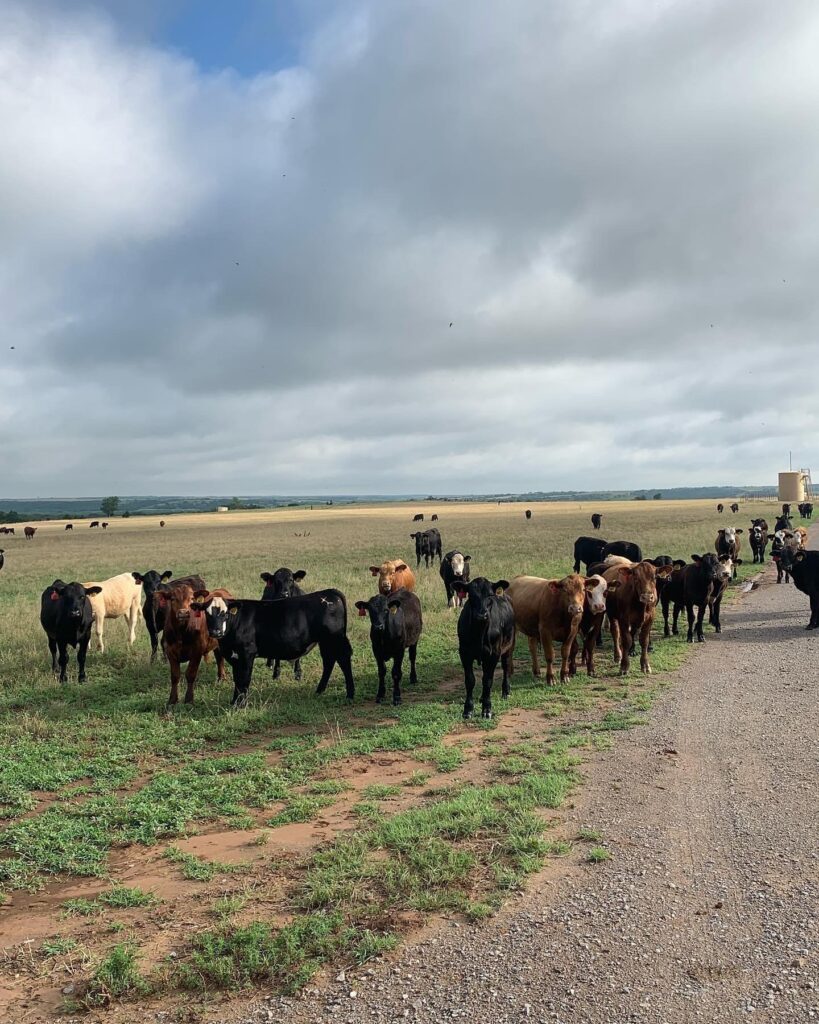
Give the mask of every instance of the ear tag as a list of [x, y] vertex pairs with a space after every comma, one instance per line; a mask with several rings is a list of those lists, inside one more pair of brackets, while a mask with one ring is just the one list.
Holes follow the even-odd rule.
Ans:
[[500, 587], [496, 588], [495, 593], [498, 596], [502, 596], [504, 592], [503, 588]]
[[229, 609], [229, 613], [232, 617], [239, 613], [238, 612], [238, 608], [234, 606]]
[[58, 592], [54, 591], [52, 591], [50, 596], [50, 600], [53, 601], [57, 601], [59, 600], [59, 596]]
[[359, 617], [365, 617], [367, 613], [367, 612], [366, 608], [360, 608], [359, 610], [358, 608], [358, 613]]
[[394, 605], [390, 607], [390, 614], [394, 615], [397, 614], [398, 608]]

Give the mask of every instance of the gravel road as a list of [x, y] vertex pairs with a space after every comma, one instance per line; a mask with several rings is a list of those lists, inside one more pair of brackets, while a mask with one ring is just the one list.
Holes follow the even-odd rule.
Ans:
[[761, 588], [723, 611], [724, 634], [708, 637], [650, 713], [650, 724], [617, 736], [613, 748], [590, 761], [568, 827], [590, 826], [601, 831], [613, 859], [596, 865], [576, 862], [539, 877], [525, 894], [488, 923], [477, 926], [448, 924], [394, 957], [294, 999], [270, 998], [247, 1021], [316, 1022], [449, 1021], [597, 1024], [819, 1020], [819, 832], [817, 814], [819, 751], [819, 635], [803, 631], [809, 616], [807, 600], [791, 586], [775, 586], [767, 576]]

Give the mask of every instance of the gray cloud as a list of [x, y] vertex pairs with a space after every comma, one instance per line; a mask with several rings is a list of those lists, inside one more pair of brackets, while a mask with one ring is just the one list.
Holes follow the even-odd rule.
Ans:
[[402, 1], [315, 5], [301, 65], [246, 79], [231, 71], [205, 73], [92, 5], [24, 7], [0, 1], [6, 29], [0, 43], [0, 124], [3, 128], [0, 292], [8, 344], [0, 355], [0, 422], [6, 494], [175, 491], [439, 491], [660, 485], [771, 480], [790, 447], [809, 465], [818, 417], [810, 370], [819, 322], [813, 288], [819, 261], [811, 216], [819, 163], [818, 12], [806, 1], [775, 9], [763, 0], [738, 5], [617, 3], [606, 5], [520, 0], [505, 6]]

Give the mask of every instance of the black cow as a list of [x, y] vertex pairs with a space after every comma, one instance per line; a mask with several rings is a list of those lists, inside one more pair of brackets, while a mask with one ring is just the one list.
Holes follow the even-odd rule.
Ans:
[[799, 504], [798, 508], [800, 515], [803, 519], [812, 519], [813, 506], [811, 502], [804, 502]]
[[656, 557], [653, 559], [648, 559], [655, 568], [660, 568], [667, 565], [673, 565], [674, 561], [670, 555], [661, 555]]
[[172, 570], [167, 570], [161, 573], [155, 570], [149, 570], [143, 573], [133, 571], [132, 575], [137, 583], [142, 585], [145, 598], [142, 610], [144, 620], [151, 641], [151, 663], [155, 660], [159, 645], [159, 639], [164, 630], [165, 610], [160, 607], [157, 595], [161, 592], [169, 592], [174, 586], [189, 585], [194, 591], [207, 589], [204, 580], [196, 574], [172, 580]]
[[438, 521], [439, 517], [438, 514], [433, 514], [431, 517], [431, 521], [433, 522]]
[[527, 509], [526, 511], [525, 509], [525, 516], [526, 520], [531, 520], [532, 516], [532, 511]]
[[782, 515], [777, 517], [774, 528], [774, 533], [782, 531], [790, 531], [793, 527], [792, 521], [789, 516]]
[[769, 539], [768, 525], [765, 519], [761, 518], [757, 518], [752, 521], [749, 533], [749, 544], [753, 554], [753, 563], [764, 563], [766, 551]]
[[4, 565], [4, 549], [0, 549], [0, 569], [2, 569]]
[[468, 583], [470, 579], [470, 564], [471, 556], [462, 554], [459, 550], [454, 550], [447, 553], [443, 558], [439, 568], [439, 572], [445, 586], [447, 601], [447, 605], [454, 608], [460, 606], [462, 599], [455, 591], [454, 586], [456, 582]]
[[722, 514], [724, 511], [724, 505], [720, 503], [716, 506], [718, 514]]
[[791, 582], [791, 571], [795, 554], [800, 548], [800, 539], [796, 537], [789, 531], [780, 530], [774, 533], [771, 548], [772, 559], [777, 569], [777, 583], [781, 584], [784, 576], [785, 583]]
[[96, 521], [92, 521], [89, 525], [89, 528], [98, 528], [100, 525], [99, 521], [94, 520]]
[[805, 628], [809, 630], [819, 628], [819, 552], [811, 550], [798, 549], [793, 553], [792, 560], [789, 567], [795, 586], [809, 597], [811, 613], [809, 623]]
[[378, 594], [366, 601], [356, 601], [360, 616], [369, 615], [371, 624], [370, 640], [378, 671], [378, 689], [375, 703], [381, 703], [385, 695], [386, 662], [392, 660], [393, 705], [402, 704], [401, 685], [404, 652], [408, 651], [410, 666], [410, 684], [417, 684], [416, 661], [417, 645], [423, 629], [421, 604], [416, 595], [403, 588], [389, 595]]
[[642, 552], [640, 546], [635, 543], [626, 541], [616, 541], [606, 544], [603, 549], [600, 560], [604, 560], [610, 555], [622, 556], [637, 564], [643, 560]]
[[422, 513], [418, 513], [420, 514], [415, 514], [412, 521], [415, 522], [424, 521], [424, 514]]
[[[658, 578], [657, 583], [658, 598], [661, 604], [664, 621], [664, 636], [678, 635], [678, 621], [681, 610], [684, 606], [683, 573], [686, 563], [679, 559], [672, 562], [673, 569], [670, 576], [663, 578]], [[673, 614], [672, 627], [669, 629], [669, 609], [673, 603]]]
[[593, 513], [591, 517], [591, 521], [594, 529], [597, 530], [601, 529], [602, 519], [602, 514], [597, 513]]
[[[260, 573], [260, 577], [265, 583], [261, 600], [265, 601], [286, 599], [296, 596], [303, 596], [304, 592], [298, 584], [304, 579], [307, 574], [305, 570], [298, 570], [294, 573], [286, 567], [282, 567], [272, 574], [265, 572]], [[281, 665], [281, 659], [268, 659], [267, 667], [273, 667], [273, 679], [280, 679]], [[300, 659], [296, 659], [293, 663], [294, 679], [299, 682], [302, 678]]]
[[730, 508], [731, 512], [735, 514], [739, 512], [739, 504], [735, 502], [731, 504]]
[[222, 652], [231, 665], [234, 681], [233, 706], [245, 706], [256, 657], [295, 661], [318, 644], [323, 664], [322, 675], [316, 690], [317, 694], [324, 692], [333, 669], [337, 663], [344, 674], [347, 699], [353, 700], [355, 692], [351, 663], [352, 648], [347, 637], [347, 607], [344, 595], [336, 589], [328, 589], [283, 600], [264, 601], [224, 599], [217, 597], [193, 604], [194, 610], [205, 610], [209, 635], [217, 639]]
[[440, 565], [442, 558], [442, 542], [440, 533], [437, 528], [432, 528], [425, 531], [421, 531], [410, 534], [411, 539], [415, 540], [417, 567], [419, 567], [423, 556], [426, 568], [430, 567], [431, 561], [434, 565], [434, 558], [437, 553]]
[[481, 701], [483, 718], [492, 718], [491, 691], [496, 667], [500, 659], [503, 671], [502, 696], [508, 697], [510, 690], [509, 681], [515, 637], [515, 624], [513, 606], [505, 594], [509, 582], [501, 579], [493, 583], [481, 576], [469, 583], [456, 581], [454, 587], [459, 596], [467, 598], [458, 622], [459, 653], [464, 672], [466, 695], [463, 713], [464, 718], [470, 718], [474, 712], [473, 694], [475, 683], [474, 662], [480, 662], [482, 670], [482, 688]]
[[73, 531], [73, 524], [66, 524], [64, 528], [65, 531]]
[[86, 587], [76, 582], [68, 584], [58, 579], [42, 592], [40, 622], [47, 636], [52, 662], [52, 672], [57, 673], [59, 652], [59, 681], [64, 684], [67, 680], [68, 645], [77, 648], [78, 680], [81, 684], [86, 680], [85, 665], [88, 646], [90, 641], [93, 618], [92, 608], [87, 596], [102, 592], [101, 586]]
[[791, 503], [783, 503], [782, 508], [782, 515], [789, 517], [791, 516]]
[[579, 574], [581, 562], [587, 566], [602, 561], [603, 557], [603, 551], [606, 546], [607, 542], [602, 539], [581, 536], [576, 539], [574, 543], [574, 564], [573, 571]]
[[[687, 564], [682, 571], [683, 585], [683, 594], [687, 612], [688, 624], [687, 641], [693, 644], [695, 628], [698, 642], [704, 642], [703, 621], [706, 606], [709, 610], [709, 623], [713, 624], [716, 632], [721, 633], [720, 612], [721, 600], [731, 578], [732, 568], [730, 556], [724, 554], [718, 557], [715, 553], [708, 552], [702, 556], [692, 555], [692, 563]], [[695, 605], [697, 607], [696, 626], [694, 612]]]

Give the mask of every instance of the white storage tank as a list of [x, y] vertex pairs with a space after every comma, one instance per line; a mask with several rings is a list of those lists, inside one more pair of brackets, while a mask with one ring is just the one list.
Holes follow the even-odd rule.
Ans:
[[780, 501], [794, 503], [802, 503], [805, 499], [804, 481], [802, 472], [796, 471], [788, 471], [778, 473], [778, 496]]

